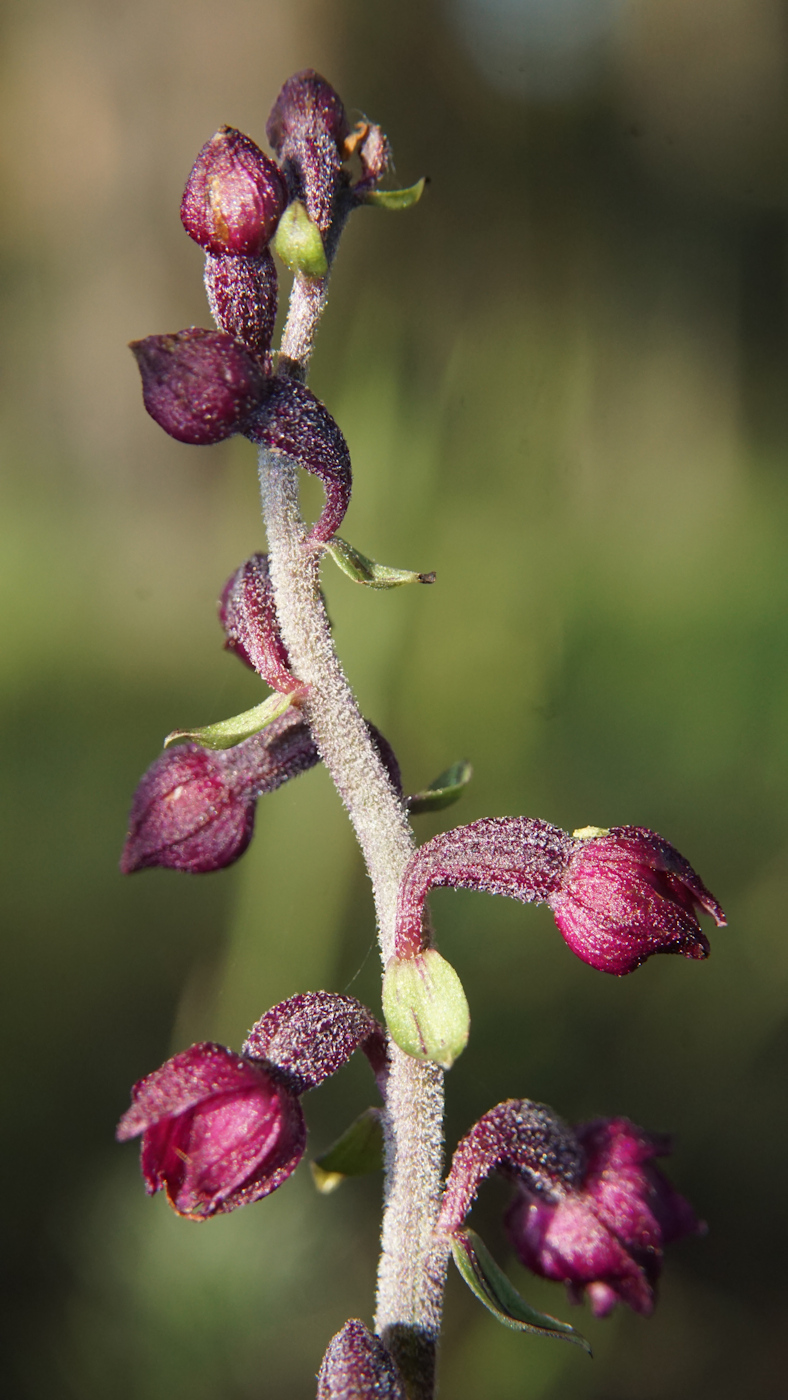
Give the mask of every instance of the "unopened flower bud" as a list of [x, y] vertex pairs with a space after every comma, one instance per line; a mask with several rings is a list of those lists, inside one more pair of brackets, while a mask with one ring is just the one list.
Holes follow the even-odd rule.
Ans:
[[266, 132], [270, 145], [278, 155], [283, 156], [290, 141], [308, 139], [321, 130], [331, 137], [337, 148], [341, 147], [350, 130], [342, 99], [326, 80], [314, 70], [306, 69], [294, 75], [285, 82], [275, 102], [267, 122]]
[[280, 158], [287, 177], [291, 198], [302, 201], [310, 218], [324, 237], [332, 224], [339, 192], [349, 188], [349, 179], [342, 165], [344, 141], [348, 133], [348, 125], [342, 101], [328, 82], [312, 70], [305, 70], [290, 78], [283, 87], [273, 107], [266, 129], [270, 144]]
[[661, 1272], [664, 1246], [676, 1240], [706, 1231], [689, 1204], [651, 1162], [670, 1151], [670, 1139], [645, 1132], [625, 1119], [599, 1119], [579, 1125], [574, 1132], [586, 1158], [582, 1177], [568, 1190], [551, 1195], [535, 1189], [532, 1181], [523, 1176], [505, 1218], [507, 1231], [522, 1263], [538, 1275], [565, 1283], [574, 1302], [587, 1293], [594, 1314], [602, 1318], [620, 1301], [639, 1313], [649, 1316], [655, 1304], [655, 1286]]
[[301, 686], [290, 670], [289, 656], [280, 632], [266, 553], [257, 553], [250, 557], [226, 582], [219, 604], [219, 619], [227, 637], [225, 646], [259, 674], [273, 689], [288, 694]]
[[174, 334], [150, 336], [131, 345], [141, 373], [144, 403], [148, 412], [161, 427], [178, 441], [198, 445], [216, 443], [238, 432], [264, 397], [266, 378], [260, 363], [230, 335], [192, 327]]
[[383, 1009], [390, 1034], [399, 1047], [414, 1058], [435, 1063], [445, 1069], [449, 1069], [467, 1045], [470, 1018], [467, 1000], [456, 970], [433, 948], [428, 948], [415, 956], [406, 958], [391, 957], [385, 969], [382, 992]]
[[229, 866], [245, 852], [253, 833], [257, 798], [318, 763], [318, 752], [304, 719], [291, 709], [260, 732], [227, 750], [210, 750], [192, 742], [165, 750], [147, 770], [136, 789], [129, 819], [129, 829], [120, 864], [121, 871], [126, 874], [157, 866], [203, 874]]
[[263, 251], [272, 237], [287, 200], [286, 184], [278, 165], [263, 153], [252, 140], [234, 128], [222, 126], [200, 151], [186, 186], [181, 207], [181, 218], [186, 231], [199, 245], [211, 254], [256, 255]]
[[398, 1370], [390, 1353], [381, 1340], [370, 1332], [361, 1321], [353, 1319], [347, 1322], [340, 1332], [332, 1338], [322, 1362], [318, 1377], [317, 1400], [406, 1400], [406, 1392]]
[[239, 1055], [220, 1045], [202, 1042], [177, 1055], [132, 1088], [132, 1105], [118, 1125], [117, 1136], [121, 1142], [143, 1134], [141, 1161], [143, 1177], [149, 1195], [163, 1189], [176, 1212], [198, 1221], [260, 1199], [280, 1185], [293, 1172], [304, 1152], [306, 1131], [298, 1097], [271, 1065]]
[[204, 282], [211, 312], [220, 330], [231, 336], [255, 356], [267, 362], [274, 329], [277, 307], [277, 276], [274, 261], [268, 250], [259, 256], [206, 256]]

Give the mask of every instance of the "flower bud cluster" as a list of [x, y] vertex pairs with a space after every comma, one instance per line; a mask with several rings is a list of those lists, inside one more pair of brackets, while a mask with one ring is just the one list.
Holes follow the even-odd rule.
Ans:
[[[211, 445], [239, 433], [274, 452], [282, 452], [319, 478], [327, 493], [326, 507], [310, 538], [321, 544], [335, 534], [348, 506], [351, 484], [350, 459], [345, 441], [331, 415], [307, 389], [286, 376], [274, 376], [271, 345], [277, 310], [277, 274], [269, 246], [291, 200], [305, 199], [321, 211], [322, 222], [309, 215], [325, 269], [320, 236], [328, 230], [340, 192], [350, 192], [349, 178], [342, 164], [348, 128], [341, 100], [326, 81], [310, 70], [291, 78], [278, 98], [269, 123], [270, 138], [284, 166], [262, 152], [250, 138], [232, 127], [222, 126], [199, 152], [182, 197], [181, 216], [186, 231], [206, 251], [205, 286], [217, 331], [190, 328], [173, 334], [150, 336], [131, 345], [141, 373], [144, 405], [155, 421], [177, 440], [194, 445]], [[376, 141], [368, 134], [362, 157], [363, 179], [374, 184], [385, 167], [388, 149], [382, 136]], [[305, 170], [320, 170], [320, 192]]]

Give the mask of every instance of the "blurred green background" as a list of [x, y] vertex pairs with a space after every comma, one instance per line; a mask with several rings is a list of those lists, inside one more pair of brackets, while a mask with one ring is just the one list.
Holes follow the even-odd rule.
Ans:
[[[222, 652], [214, 602], [227, 575], [262, 541], [252, 449], [242, 439], [200, 452], [168, 440], [144, 413], [127, 340], [206, 321], [199, 252], [179, 227], [178, 200], [197, 149], [225, 121], [263, 141], [266, 113], [284, 77], [311, 64], [391, 134], [401, 184], [430, 175], [428, 197], [410, 214], [359, 213], [344, 238], [311, 381], [348, 436], [357, 484], [344, 533], [365, 552], [392, 564], [438, 571], [436, 587], [374, 595], [325, 570], [337, 641], [366, 712], [391, 738], [412, 791], [460, 756], [472, 759], [476, 777], [460, 809], [419, 823], [419, 836], [487, 814], [529, 813], [568, 827], [634, 822], [659, 829], [690, 858], [730, 913], [707, 965], [657, 958], [633, 978], [607, 979], [572, 958], [544, 910], [443, 891], [433, 901], [440, 944], [470, 988], [471, 1045], [447, 1081], [450, 1146], [479, 1113], [509, 1094], [546, 1100], [571, 1120], [603, 1112], [677, 1134], [671, 1176], [710, 1224], [709, 1236], [671, 1249], [655, 1318], [590, 1319], [512, 1261], [499, 1226], [505, 1190], [487, 1187], [473, 1219], [528, 1298], [585, 1329], [597, 1356], [500, 1329], [454, 1278], [448, 1292], [441, 1392], [452, 1400], [672, 1400], [783, 1395], [788, 1356], [785, 1193], [788, 960], [783, 911], [788, 893], [788, 259], [788, 14], [779, 0], [254, 0], [7, 0], [2, 13], [2, 613], [3, 862], [5, 867], [3, 1245], [8, 1330], [6, 1394], [26, 1400], [308, 1400], [325, 1343], [351, 1314], [371, 1319], [381, 1183], [371, 1178], [320, 1199], [305, 1167], [272, 1199], [198, 1229], [143, 1195], [134, 1150], [112, 1140], [132, 1082], [194, 1039], [214, 1037], [236, 1046], [266, 1007], [297, 990], [327, 986], [379, 1004], [370, 894], [345, 819], [322, 770], [260, 802], [256, 840], [237, 868], [207, 878], [152, 871], [124, 880], [116, 870], [131, 793], [169, 729], [235, 713], [260, 699], [257, 679]], [[305, 1104], [316, 1151], [371, 1099], [365, 1067], [353, 1065]]]

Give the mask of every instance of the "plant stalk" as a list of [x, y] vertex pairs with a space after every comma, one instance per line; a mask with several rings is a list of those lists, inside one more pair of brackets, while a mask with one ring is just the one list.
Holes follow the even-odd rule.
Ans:
[[[383, 966], [392, 953], [398, 884], [415, 845], [402, 803], [381, 763], [337, 656], [319, 589], [320, 552], [306, 542], [306, 529], [300, 513], [296, 464], [282, 454], [261, 447], [259, 457], [262, 504], [268, 540], [270, 568], [280, 626], [295, 675], [310, 688], [303, 707], [319, 751], [350, 816], [372, 883]], [[375, 1327], [395, 1357], [413, 1400], [432, 1400], [447, 1259], [446, 1247], [435, 1240], [434, 1229], [442, 1193], [443, 1073], [437, 1066], [416, 1061], [390, 1042], [391, 1069], [386, 1102], [386, 1163], [382, 1239]], [[326, 296], [325, 279], [318, 289], [296, 275], [280, 351], [279, 370], [303, 381]]]

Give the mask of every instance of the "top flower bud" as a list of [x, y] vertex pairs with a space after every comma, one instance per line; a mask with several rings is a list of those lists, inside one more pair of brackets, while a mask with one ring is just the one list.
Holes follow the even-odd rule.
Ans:
[[325, 132], [341, 148], [350, 130], [342, 100], [327, 80], [313, 70], [306, 69], [294, 75], [283, 85], [270, 114], [266, 129], [269, 142], [278, 155], [288, 155], [287, 147], [292, 140], [298, 141], [310, 136], [314, 137], [319, 129]]
[[287, 202], [287, 191], [284, 178], [277, 164], [263, 153], [252, 140], [234, 128], [222, 126], [204, 146], [198, 156], [186, 186], [181, 206], [181, 219], [188, 234], [210, 254], [257, 255], [263, 252], [273, 235]]

